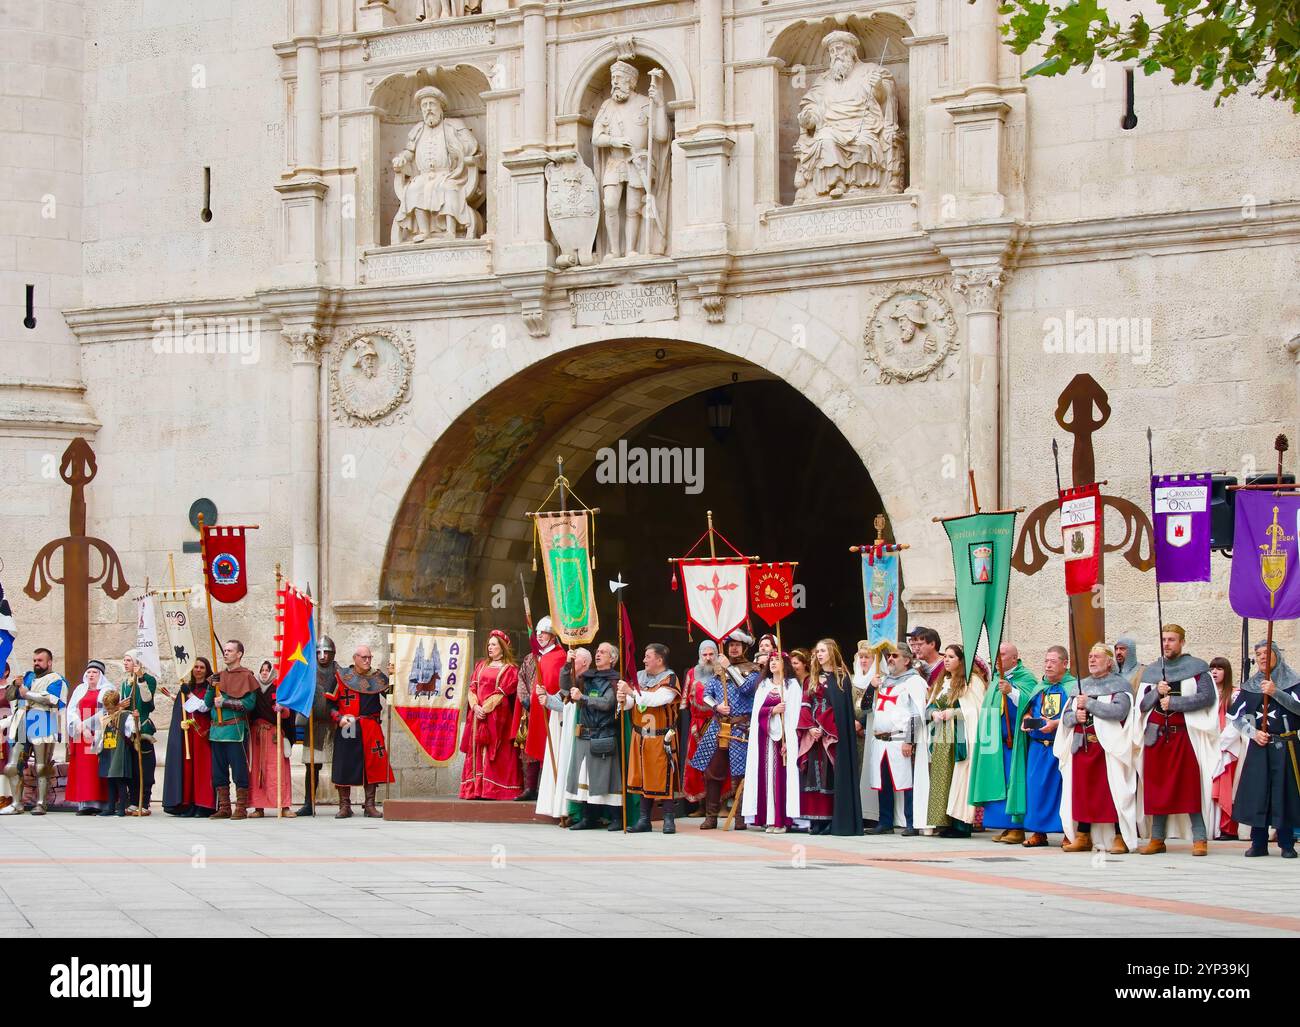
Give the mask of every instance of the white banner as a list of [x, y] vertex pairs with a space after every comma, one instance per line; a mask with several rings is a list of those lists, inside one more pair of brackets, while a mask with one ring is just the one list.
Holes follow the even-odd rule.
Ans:
[[189, 675], [195, 658], [195, 647], [191, 629], [188, 603], [191, 589], [160, 590], [159, 595], [171, 656], [174, 662], [178, 682], [185, 680]]
[[152, 595], [144, 595], [138, 602], [136, 647], [140, 652], [144, 668], [157, 680], [161, 678], [162, 672], [158, 646], [154, 603]]
[[687, 609], [689, 618], [716, 641], [720, 641], [745, 620], [748, 607], [747, 564], [739, 562], [729, 563], [704, 561], [699, 563], [684, 562], [680, 565]]

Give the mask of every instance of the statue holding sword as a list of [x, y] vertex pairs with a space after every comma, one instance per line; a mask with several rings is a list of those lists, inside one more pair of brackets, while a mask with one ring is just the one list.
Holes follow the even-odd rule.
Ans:
[[[627, 61], [617, 60], [611, 65], [611, 95], [603, 103], [594, 122], [592, 138], [596, 166], [595, 170], [602, 194], [602, 216], [607, 257], [636, 256], [639, 252], [662, 256], [666, 251], [666, 221], [670, 171], [669, 160], [672, 131], [660, 82], [663, 72], [658, 69], [651, 70], [647, 96], [635, 91], [640, 72]], [[623, 216], [623, 230], [620, 234], [620, 212]]]

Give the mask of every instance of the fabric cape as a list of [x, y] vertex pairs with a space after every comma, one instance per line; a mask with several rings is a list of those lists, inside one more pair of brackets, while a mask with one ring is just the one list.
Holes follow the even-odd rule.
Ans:
[[[1004, 744], [1002, 736], [1001, 692], [997, 685], [998, 675], [986, 689], [978, 726], [972, 737], [973, 745], [968, 801], [972, 806], [1005, 800], [1008, 816], [1022, 818], [1026, 809], [1025, 784], [1027, 773], [1027, 740], [1016, 724], [1012, 733], [1013, 745], [1009, 779], [1003, 758]], [[1043, 687], [1043, 683], [1020, 660], [1004, 677], [1016, 688], [1017, 719]], [[990, 731], [997, 742], [996, 747], [986, 744]]]
[[[896, 683], [901, 685], [912, 709], [912, 718], [919, 718], [921, 725], [920, 735], [914, 740], [915, 749], [912, 763], [913, 827], [918, 830], [935, 826], [928, 822], [930, 750], [925, 729], [928, 687], [928, 683], [918, 672], [910, 670], [897, 678]], [[874, 769], [885, 756], [884, 743], [874, 737], [874, 701], [873, 712], [867, 715], [864, 736], [866, 744], [860, 786], [864, 808], [869, 804], [876, 809], [879, 820], [879, 796], [873, 785]], [[895, 825], [906, 824], [903, 791], [895, 789]]]
[[[796, 679], [787, 677], [784, 692], [785, 711], [782, 715], [784, 740], [786, 744], [785, 782], [786, 814], [793, 819], [800, 815], [800, 793], [797, 755], [799, 747], [798, 726], [802, 704], [802, 688]], [[754, 713], [750, 726], [744, 791], [742, 798], [742, 815], [748, 818], [757, 818], [759, 786], [757, 778], [759, 764], [758, 735], [768, 736], [769, 724], [757, 722], [762, 705], [768, 695], [774, 690], [772, 678], [765, 678], [760, 684], [755, 694]]]
[[[1201, 793], [1201, 809], [1207, 833], [1217, 832], [1218, 822], [1213, 794], [1213, 782], [1219, 761], [1221, 729], [1219, 725], [1217, 695], [1215, 701], [1205, 708], [1183, 713], [1189, 739], [1199, 766]], [[1133, 718], [1133, 743], [1136, 751], [1138, 779], [1143, 780], [1146, 750], [1144, 735], [1150, 719], [1158, 707], [1158, 703], [1145, 713], [1141, 712], [1140, 705], [1146, 694], [1157, 687], [1161, 681], [1162, 658], [1149, 666], [1144, 673], [1135, 698], [1135, 711], [1138, 715]], [[1171, 684], [1181, 681], [1183, 695], [1194, 693], [1200, 672], [1209, 673], [1209, 667], [1203, 661], [1184, 655], [1183, 660], [1190, 660], [1185, 674], [1182, 665], [1177, 665], [1179, 678], [1168, 677]], [[1168, 815], [1166, 837], [1192, 838], [1190, 817], [1184, 814]], [[1138, 822], [1145, 824], [1148, 837], [1150, 827], [1144, 809], [1144, 787], [1139, 787], [1136, 798]]]
[[[1130, 851], [1136, 850], [1139, 836], [1136, 799], [1137, 781], [1137, 762], [1132, 739], [1132, 724], [1135, 719], [1133, 706], [1124, 722], [1094, 718], [1095, 733], [1105, 752], [1107, 777], [1119, 821], [1121, 834]], [[1053, 746], [1062, 778], [1061, 819], [1065, 836], [1072, 843], [1076, 837], [1076, 824], [1072, 814], [1072, 762], [1071, 741], [1075, 733], [1073, 725], [1067, 728], [1063, 723], [1057, 731]], [[1094, 823], [1090, 829], [1095, 843], [1108, 848], [1115, 833], [1114, 825]], [[1116, 678], [1128, 688], [1128, 682], [1117, 675], [1109, 675]]]

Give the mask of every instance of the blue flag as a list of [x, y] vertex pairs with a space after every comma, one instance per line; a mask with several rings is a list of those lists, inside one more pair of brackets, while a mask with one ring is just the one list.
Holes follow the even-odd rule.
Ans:
[[311, 600], [286, 584], [281, 594], [283, 637], [281, 643], [281, 658], [278, 670], [276, 700], [279, 705], [306, 716], [310, 716], [316, 693], [315, 637]]
[[5, 596], [2, 583], [0, 586], [0, 669], [7, 662], [14, 646], [16, 631], [16, 626], [8, 600]]
[[896, 552], [883, 552], [891, 546], [865, 548], [861, 557], [867, 625], [867, 641], [873, 646], [882, 641], [897, 642], [898, 620], [899, 557]]

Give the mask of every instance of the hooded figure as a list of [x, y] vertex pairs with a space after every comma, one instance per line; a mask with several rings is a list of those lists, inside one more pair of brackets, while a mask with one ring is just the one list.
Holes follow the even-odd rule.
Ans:
[[[1116, 662], [1120, 664], [1117, 672], [1131, 682], [1135, 695], [1146, 666], [1139, 663], [1137, 657], [1137, 643], [1135, 637], [1128, 635], [1117, 637], [1114, 646], [1115, 650]], [[1121, 646], [1124, 650], [1124, 657], [1122, 663], [1119, 659]]]
[[68, 773], [64, 800], [78, 804], [78, 815], [95, 815], [106, 805], [108, 796], [106, 783], [99, 775], [99, 749], [95, 742], [93, 725], [95, 716], [102, 711], [101, 693], [109, 686], [104, 664], [98, 660], [89, 660], [81, 681], [73, 692], [67, 706], [67, 751]]
[[[1294, 831], [1300, 820], [1300, 747], [1296, 743], [1296, 732], [1300, 724], [1300, 679], [1284, 660], [1280, 648], [1274, 643], [1270, 660], [1267, 641], [1256, 642], [1255, 655], [1258, 669], [1242, 686], [1226, 715], [1239, 733], [1249, 739], [1240, 770], [1233, 807], [1233, 819], [1251, 826], [1251, 845], [1245, 856], [1267, 856], [1268, 827], [1275, 827], [1282, 857], [1295, 859]], [[1267, 697], [1263, 690], [1265, 680], [1272, 683]]]
[[693, 765], [700, 739], [712, 717], [712, 708], [704, 702], [706, 684], [719, 677], [719, 667], [716, 661], [719, 651], [717, 643], [707, 637], [699, 644], [697, 664], [687, 671], [685, 682], [684, 705], [688, 715], [686, 763], [683, 790], [687, 802], [698, 803], [705, 799], [706, 785], [703, 771]]
[[331, 718], [326, 695], [334, 690], [338, 669], [335, 643], [329, 635], [321, 635], [317, 647], [316, 684], [310, 720], [302, 714], [295, 715], [295, 725], [302, 752], [302, 762], [305, 769], [305, 802], [296, 812], [296, 816], [312, 816], [321, 770], [332, 754], [335, 725]]

